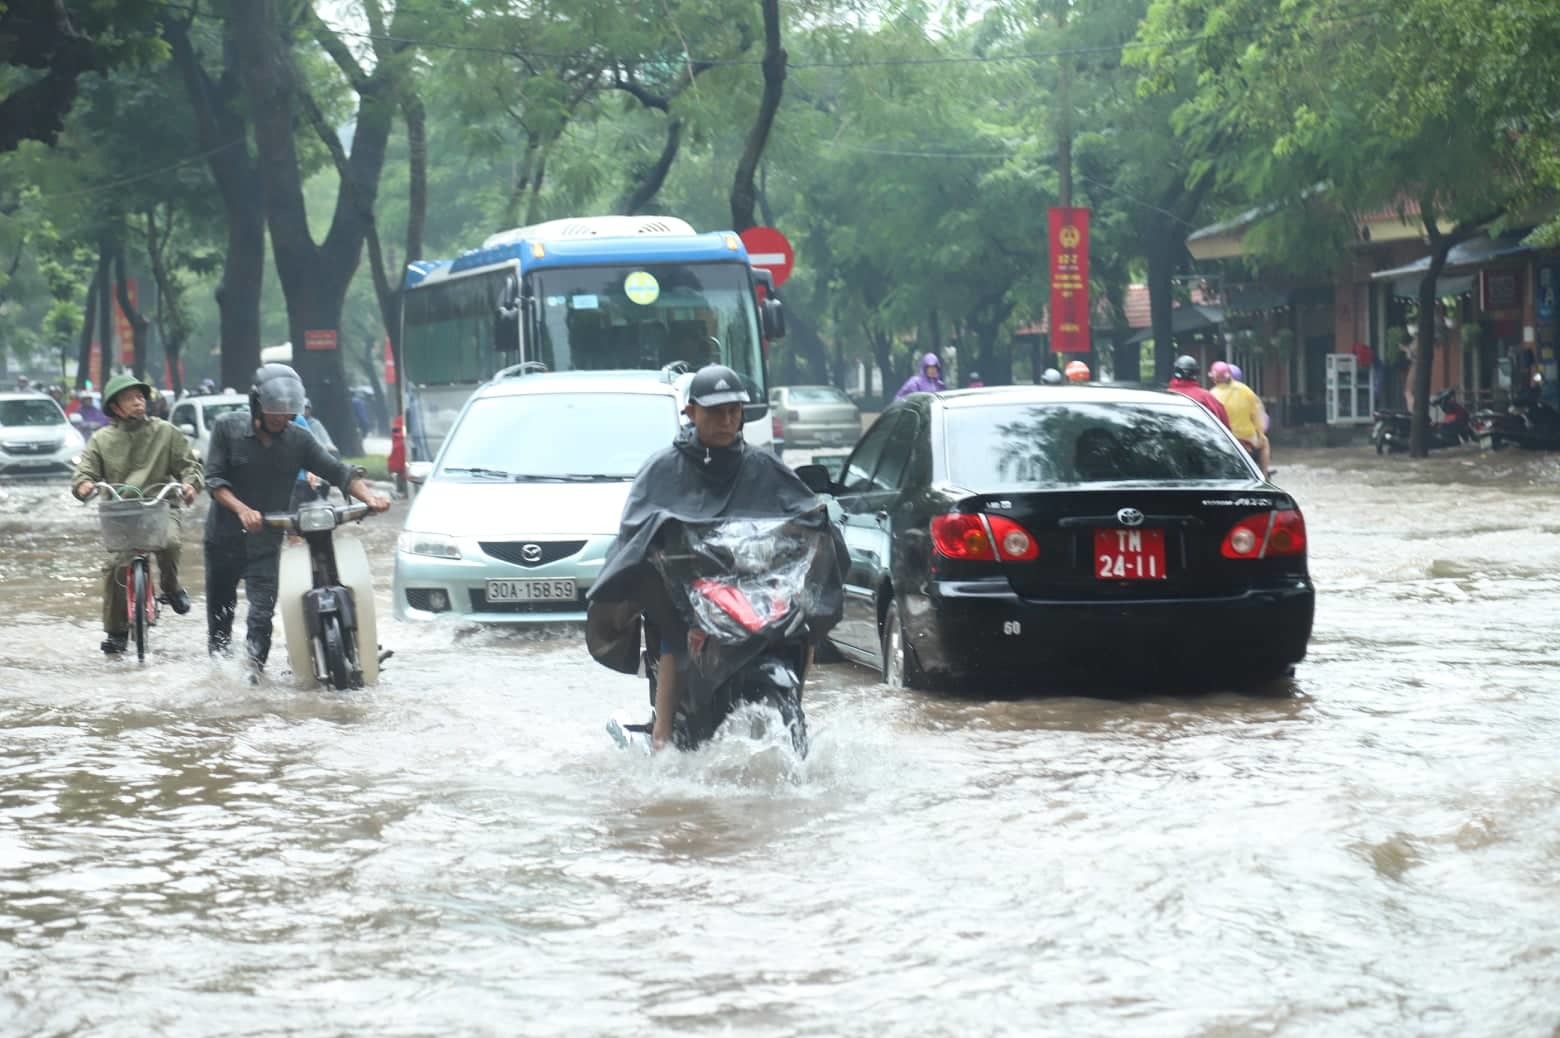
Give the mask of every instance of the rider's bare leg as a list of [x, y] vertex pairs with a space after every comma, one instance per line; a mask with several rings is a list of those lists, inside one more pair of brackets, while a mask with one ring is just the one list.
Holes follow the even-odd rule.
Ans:
[[680, 701], [680, 685], [682, 677], [680, 671], [681, 655], [663, 652], [658, 663], [655, 702], [655, 715], [652, 733], [652, 749], [659, 750], [670, 742], [673, 724]]

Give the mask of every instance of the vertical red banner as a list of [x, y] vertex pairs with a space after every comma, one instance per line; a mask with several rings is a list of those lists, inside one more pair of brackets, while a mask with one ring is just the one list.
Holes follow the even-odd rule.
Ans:
[[[121, 363], [128, 368], [134, 363], [134, 332], [129, 318], [120, 305], [117, 287], [114, 296], [114, 323], [115, 335], [119, 345], [119, 358]], [[126, 292], [132, 307], [138, 308], [137, 282], [133, 279], [126, 279], [125, 284]]]
[[1063, 353], [1088, 353], [1091, 347], [1090, 325], [1088, 248], [1089, 209], [1079, 207], [1051, 207], [1048, 211], [1050, 291], [1049, 328], [1052, 350]]

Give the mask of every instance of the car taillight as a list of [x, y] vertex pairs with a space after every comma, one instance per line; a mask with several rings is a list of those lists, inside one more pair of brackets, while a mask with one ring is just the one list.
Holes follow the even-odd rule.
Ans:
[[1019, 524], [1006, 517], [973, 513], [956, 513], [932, 517], [931, 534], [936, 552], [946, 558], [964, 561], [1029, 561], [1038, 557], [1039, 549], [1034, 537]]
[[1239, 522], [1228, 532], [1221, 546], [1221, 553], [1226, 559], [1260, 559], [1305, 554], [1307, 543], [1305, 525], [1302, 514], [1297, 510], [1282, 510], [1249, 516]]
[[997, 552], [1004, 561], [1030, 561], [1039, 556], [1038, 544], [1028, 531], [1012, 520], [1001, 516], [991, 515], [986, 517], [991, 529]]
[[781, 420], [778, 416], [772, 416], [772, 437], [778, 441], [784, 438], [784, 429]]

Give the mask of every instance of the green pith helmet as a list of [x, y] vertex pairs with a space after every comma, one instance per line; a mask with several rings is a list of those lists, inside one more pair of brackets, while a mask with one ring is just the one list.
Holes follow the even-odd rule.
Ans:
[[106, 410], [119, 393], [126, 389], [133, 387], [139, 388], [146, 397], [149, 403], [154, 390], [149, 384], [137, 378], [132, 374], [126, 373], [113, 376], [106, 384], [103, 394], [103, 405]]

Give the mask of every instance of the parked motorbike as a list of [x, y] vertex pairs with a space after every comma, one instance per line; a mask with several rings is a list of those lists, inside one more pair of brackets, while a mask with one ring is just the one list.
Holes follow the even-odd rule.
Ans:
[[1535, 397], [1514, 403], [1508, 412], [1482, 411], [1475, 415], [1471, 422], [1471, 429], [1481, 446], [1492, 449], [1513, 445], [1527, 449], [1546, 450], [1560, 450], [1560, 411]]
[[[1476, 437], [1471, 425], [1471, 413], [1457, 400], [1455, 388], [1449, 387], [1433, 395], [1429, 402], [1429, 425], [1427, 443], [1429, 449], [1453, 447], [1472, 442]], [[1372, 413], [1375, 421], [1372, 433], [1372, 442], [1378, 454], [1409, 450], [1412, 426], [1412, 412], [1389, 410], [1378, 410]]]
[[[775, 519], [724, 519], [695, 523], [672, 522], [663, 527], [662, 544], [649, 559], [691, 636], [680, 705], [673, 726], [673, 743], [680, 749], [693, 749], [709, 741], [736, 710], [747, 703], [768, 709], [754, 714], [754, 737], [762, 737], [776, 716], [799, 755], [808, 751], [802, 696], [811, 643], [810, 619], [830, 610], [822, 600], [837, 567], [829, 529], [818, 514]], [[647, 651], [645, 657], [653, 719], [643, 726], [613, 719], [607, 729], [621, 744], [647, 746], [654, 719], [655, 690], [660, 660]]]
[[321, 500], [305, 504], [295, 512], [264, 515], [265, 523], [296, 535], [300, 539], [282, 548], [277, 598], [291, 668], [296, 678], [310, 677], [335, 690], [357, 689], [377, 683], [379, 662], [373, 583], [363, 545], [354, 538], [336, 542], [333, 534], [340, 525], [360, 520], [371, 511], [366, 503], [335, 507]]

